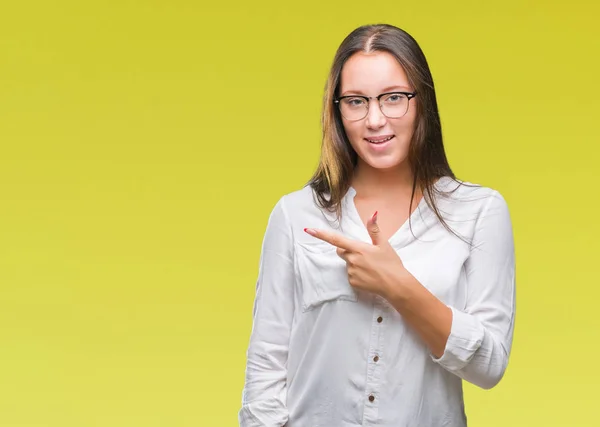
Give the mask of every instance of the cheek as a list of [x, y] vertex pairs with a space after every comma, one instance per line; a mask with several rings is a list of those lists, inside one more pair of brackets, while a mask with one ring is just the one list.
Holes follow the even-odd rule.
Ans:
[[362, 139], [362, 131], [360, 127], [357, 123], [344, 123], [344, 129], [347, 136], [350, 141], [351, 145], [356, 149], [356, 144], [360, 143]]
[[404, 133], [411, 133], [414, 131], [416, 123], [416, 118], [417, 120], [416, 114], [414, 110], [411, 110], [405, 117], [397, 122], [396, 126]]
[[413, 117], [409, 117], [411, 118], [405, 117], [410, 120], [402, 120], [392, 126], [393, 132], [398, 136], [400, 140], [407, 144], [412, 140], [414, 134], [416, 123], [416, 119]]

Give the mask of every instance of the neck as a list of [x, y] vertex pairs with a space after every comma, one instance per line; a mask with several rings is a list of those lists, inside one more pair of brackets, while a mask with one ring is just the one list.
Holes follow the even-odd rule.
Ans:
[[[352, 182], [352, 186], [361, 197], [369, 198], [374, 197], [383, 197], [387, 195], [401, 193], [410, 197], [412, 190], [413, 180], [412, 171], [410, 167], [402, 165], [394, 168], [384, 170], [373, 168], [360, 160], [355, 169]], [[416, 189], [418, 195], [420, 189]]]

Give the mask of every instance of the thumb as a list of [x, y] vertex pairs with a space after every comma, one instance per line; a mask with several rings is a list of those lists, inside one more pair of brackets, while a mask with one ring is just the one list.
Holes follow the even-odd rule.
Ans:
[[380, 245], [381, 235], [380, 229], [377, 223], [377, 210], [372, 217], [368, 220], [367, 225], [367, 229], [370, 236], [372, 240], [373, 245]]

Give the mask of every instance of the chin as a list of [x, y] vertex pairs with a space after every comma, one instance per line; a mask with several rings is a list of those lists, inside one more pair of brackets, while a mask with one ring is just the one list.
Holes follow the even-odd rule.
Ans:
[[363, 157], [363, 159], [371, 168], [384, 171], [389, 170], [395, 169], [401, 166], [405, 163], [407, 157], [390, 156], [375, 158], [368, 156], [367, 158]]

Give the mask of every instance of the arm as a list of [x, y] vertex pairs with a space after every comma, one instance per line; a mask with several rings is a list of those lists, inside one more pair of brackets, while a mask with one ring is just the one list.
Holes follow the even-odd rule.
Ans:
[[445, 305], [411, 276], [404, 281], [402, 294], [392, 291], [389, 300], [421, 337], [431, 350], [432, 359], [450, 372], [484, 389], [492, 388], [500, 381], [506, 369], [511, 348], [514, 328], [515, 304], [515, 259], [512, 226], [506, 201], [495, 191], [477, 221], [471, 253], [465, 264], [467, 284], [467, 303], [464, 311]]
[[253, 315], [253, 325], [248, 350], [244, 390], [242, 394], [242, 406], [238, 416], [241, 427], [282, 427], [287, 421], [286, 395], [287, 359], [289, 338], [294, 309], [293, 240], [282, 197], [276, 205], [271, 213], [264, 237], [262, 246]]

